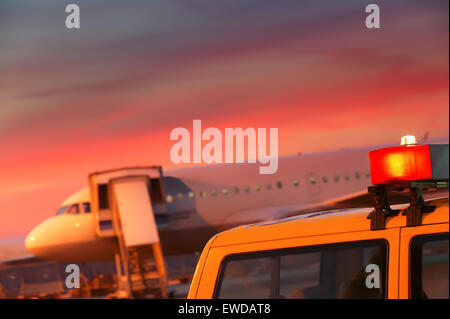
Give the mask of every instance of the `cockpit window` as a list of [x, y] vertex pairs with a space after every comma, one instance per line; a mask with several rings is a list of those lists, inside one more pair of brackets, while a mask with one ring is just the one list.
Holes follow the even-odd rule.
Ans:
[[72, 205], [71, 205], [67, 211], [67, 214], [79, 214], [79, 206], [78, 204], [74, 204]]
[[90, 202], [83, 202], [82, 204], [84, 213], [91, 213], [91, 211]]
[[[78, 203], [70, 205], [60, 207], [57, 212], [56, 215], [70, 214], [91, 213], [90, 202], [84, 202], [79, 204]], [[79, 210], [83, 209], [82, 210], [82, 211]]]
[[63, 206], [59, 208], [55, 215], [61, 215], [65, 213], [69, 207], [70, 206]]

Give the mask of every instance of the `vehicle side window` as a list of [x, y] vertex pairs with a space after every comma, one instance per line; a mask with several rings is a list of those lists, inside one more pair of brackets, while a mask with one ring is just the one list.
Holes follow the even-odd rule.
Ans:
[[270, 293], [269, 287], [270, 285], [270, 277], [269, 258], [250, 258], [248, 259], [232, 260], [227, 263], [220, 293], [220, 298], [239, 298], [243, 299], [250, 298], [267, 298]]
[[236, 298], [245, 299], [268, 298], [316, 299], [367, 298], [385, 298], [387, 259], [387, 241], [377, 241], [359, 242], [276, 251], [230, 256], [224, 260], [215, 293], [215, 298]]
[[449, 299], [449, 235], [448, 234], [440, 234], [414, 237], [411, 242], [411, 258], [410, 262], [411, 268], [410, 276], [411, 290], [411, 298], [427, 298], [440, 299], [442, 298]]

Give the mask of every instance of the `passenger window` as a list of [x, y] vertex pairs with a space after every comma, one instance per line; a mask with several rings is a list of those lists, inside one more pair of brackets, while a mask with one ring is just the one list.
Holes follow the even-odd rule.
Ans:
[[267, 185], [266, 183], [266, 188], [267, 190], [271, 190], [272, 188], [272, 186], [269, 182]]
[[360, 173], [358, 172], [356, 172], [354, 173], [355, 179], [359, 179], [360, 177]]
[[[216, 298], [244, 298], [251, 299], [258, 298], [325, 299], [370, 298], [385, 298], [386, 277], [387, 243], [380, 240], [374, 241], [315, 247], [261, 253], [249, 255], [231, 256], [226, 259], [223, 264], [218, 287], [215, 293]], [[368, 265], [379, 268], [379, 272], [371, 270], [366, 271]], [[372, 283], [367, 285], [366, 281]]]
[[260, 191], [261, 190], [261, 186], [260, 185], [256, 185], [255, 189], [257, 190], [255, 191]]
[[282, 189], [282, 182], [280, 181], [278, 182], [277, 183], [277, 187], [278, 189]]
[[245, 186], [244, 190], [245, 188], [245, 192], [250, 192], [250, 187], [249, 186]]
[[410, 276], [411, 290], [411, 298], [449, 299], [449, 235], [447, 234], [420, 236], [413, 238], [411, 244], [411, 272]]
[[323, 180], [324, 183], [328, 183], [328, 177], [327, 176], [323, 176], [322, 180]]
[[228, 189], [227, 188], [223, 188], [222, 190], [222, 194], [225, 195], [229, 194], [228, 193]]
[[78, 204], [74, 204], [70, 206], [67, 212], [67, 214], [79, 214], [79, 206]]
[[235, 194], [239, 194], [239, 188], [238, 187], [234, 187], [233, 189]]
[[334, 181], [337, 182], [338, 182], [340, 178], [338, 177], [340, 176], [336, 175], [334, 177]]
[[296, 188], [299, 184], [299, 181], [298, 180], [294, 180], [293, 183], [293, 184]]

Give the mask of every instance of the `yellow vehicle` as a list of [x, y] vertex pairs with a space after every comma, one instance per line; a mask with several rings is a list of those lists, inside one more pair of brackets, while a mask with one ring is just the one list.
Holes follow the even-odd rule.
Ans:
[[[315, 213], [240, 227], [218, 234], [207, 243], [200, 258], [190, 289], [188, 299], [214, 298], [252, 299], [257, 298], [403, 298], [449, 298], [449, 207], [448, 194], [443, 198], [423, 201], [422, 192], [427, 189], [448, 188], [448, 145], [439, 146], [435, 145], [410, 145], [370, 152], [372, 182], [374, 186], [368, 187], [374, 198], [375, 207]], [[410, 197], [410, 204], [390, 206], [388, 202], [391, 195], [397, 192], [406, 192]]]

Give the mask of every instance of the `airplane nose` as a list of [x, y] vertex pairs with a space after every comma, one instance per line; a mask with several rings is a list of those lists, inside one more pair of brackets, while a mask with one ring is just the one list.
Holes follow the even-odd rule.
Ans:
[[35, 226], [25, 238], [25, 248], [36, 257], [41, 257], [45, 258], [49, 247], [54, 239], [54, 218], [50, 218]]
[[25, 242], [25, 246], [28, 251], [33, 254], [35, 254], [35, 251], [38, 246], [38, 231], [36, 231], [39, 226], [36, 226], [26, 237]]
[[71, 261], [109, 260], [113, 259], [115, 245], [113, 241], [107, 240], [99, 240], [96, 236], [94, 225], [94, 220], [90, 214], [86, 214], [82, 216], [78, 215], [57, 216], [52, 217], [44, 221], [31, 230], [25, 239], [25, 246], [28, 251], [35, 256], [43, 259], [65, 261]]

